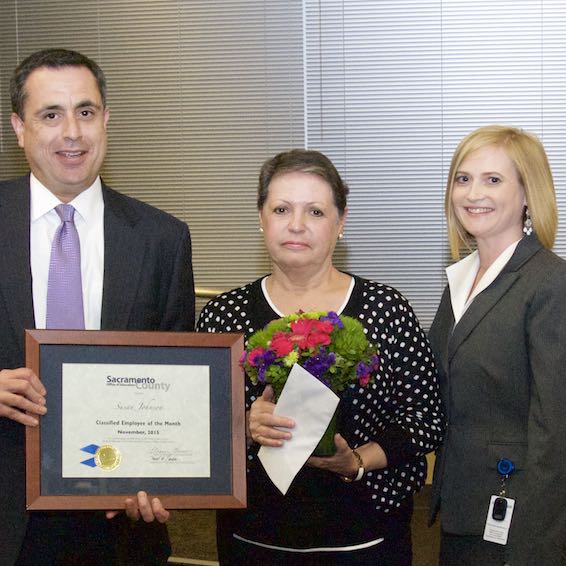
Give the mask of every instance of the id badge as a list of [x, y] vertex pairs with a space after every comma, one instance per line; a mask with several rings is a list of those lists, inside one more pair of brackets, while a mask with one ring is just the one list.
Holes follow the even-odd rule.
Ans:
[[487, 541], [503, 545], [507, 545], [508, 536], [515, 503], [514, 499], [507, 498], [502, 496], [492, 495], [489, 506], [484, 532], [483, 539]]

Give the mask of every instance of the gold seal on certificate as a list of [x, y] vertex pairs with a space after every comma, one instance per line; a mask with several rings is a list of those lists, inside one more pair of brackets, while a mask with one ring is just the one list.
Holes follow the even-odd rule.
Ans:
[[103, 445], [98, 448], [94, 456], [96, 466], [106, 471], [110, 471], [118, 468], [121, 462], [121, 454], [118, 449], [110, 445]]

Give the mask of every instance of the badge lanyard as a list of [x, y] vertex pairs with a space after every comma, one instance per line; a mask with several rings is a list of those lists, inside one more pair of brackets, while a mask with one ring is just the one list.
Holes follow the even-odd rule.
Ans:
[[499, 495], [492, 495], [490, 501], [483, 538], [487, 541], [503, 545], [507, 544], [508, 537], [515, 500], [506, 497], [506, 490], [509, 477], [515, 471], [515, 467], [512, 461], [506, 458], [501, 458], [497, 463], [497, 471], [501, 477], [501, 485]]

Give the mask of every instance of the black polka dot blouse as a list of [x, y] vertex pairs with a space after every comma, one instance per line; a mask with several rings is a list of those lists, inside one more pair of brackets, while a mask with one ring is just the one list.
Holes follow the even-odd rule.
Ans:
[[[364, 388], [354, 385], [340, 394], [338, 430], [353, 449], [370, 441], [378, 442], [387, 455], [388, 468], [368, 472], [355, 485], [342, 482], [337, 474], [306, 466], [301, 470], [284, 498], [271, 484], [256, 456], [258, 445], [250, 446], [248, 452], [248, 486], [249, 508], [264, 507], [270, 523], [278, 524], [274, 514], [280, 513], [282, 524], [290, 520], [295, 524], [303, 506], [312, 532], [314, 518], [324, 524], [324, 531], [328, 531], [328, 521], [341, 521], [344, 517], [336, 517], [334, 499], [343, 497], [339, 508], [344, 512], [359, 513], [361, 508], [380, 516], [396, 510], [423, 485], [426, 478], [426, 455], [440, 444], [444, 424], [436, 378], [436, 370], [428, 341], [408, 301], [397, 290], [385, 285], [354, 276], [354, 286], [341, 314], [360, 319], [370, 342], [378, 348], [382, 368], [375, 383]], [[246, 338], [280, 316], [273, 309], [264, 293], [260, 280], [222, 294], [208, 302], [202, 311], [197, 326], [198, 331], [217, 332], [242, 332]], [[260, 510], [243, 521], [239, 534], [262, 542], [293, 545], [297, 540], [281, 540], [281, 532], [274, 539], [258, 533], [262, 516]], [[248, 408], [264, 388], [261, 384], [255, 386], [246, 378], [246, 403]], [[357, 542], [346, 535], [344, 544]], [[324, 534], [320, 539], [311, 544], [324, 544]]]

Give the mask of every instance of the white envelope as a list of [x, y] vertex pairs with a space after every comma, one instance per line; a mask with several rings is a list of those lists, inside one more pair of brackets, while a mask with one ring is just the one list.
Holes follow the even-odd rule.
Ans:
[[289, 429], [293, 437], [280, 447], [261, 446], [258, 456], [268, 475], [276, 487], [285, 495], [293, 480], [315, 448], [326, 430], [339, 402], [339, 397], [320, 381], [297, 363], [291, 370], [273, 413], [291, 418], [295, 421], [295, 428]]

